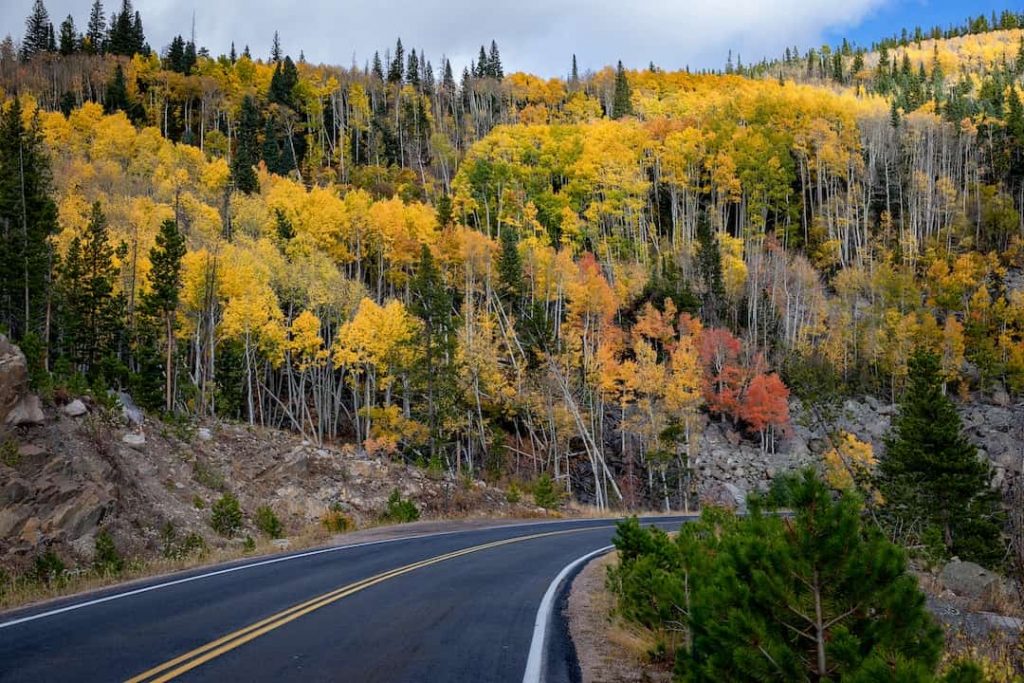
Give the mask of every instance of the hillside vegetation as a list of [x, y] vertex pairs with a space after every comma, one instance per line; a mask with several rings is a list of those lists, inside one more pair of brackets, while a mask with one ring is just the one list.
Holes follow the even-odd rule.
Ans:
[[315, 442], [352, 440], [377, 453], [500, 477], [551, 473], [569, 491], [603, 507], [678, 491], [674, 505], [696, 488], [691, 461], [705, 419], [723, 419], [769, 452], [788, 430], [790, 394], [816, 402], [853, 392], [898, 399], [908, 382], [908, 360], [916, 348], [938, 355], [944, 391], [966, 398], [974, 391], [1024, 391], [1024, 293], [1021, 289], [1024, 134], [1019, 27], [883, 44], [877, 52], [838, 50], [838, 74], [816, 54], [716, 75], [612, 68], [550, 80], [504, 71], [494, 43], [458, 78], [448, 62], [397, 44], [359, 69], [314, 65], [287, 56], [276, 35], [268, 59], [247, 48], [217, 57], [181, 38], [157, 52], [146, 45], [140, 16], [124, 1], [107, 29], [99, 2], [81, 34], [70, 19], [53, 32], [42, 3], [36, 3], [24, 40], [0, 43], [0, 82], [6, 101], [0, 121], [1, 322], [31, 357], [36, 387], [52, 397], [121, 386], [148, 409], [288, 428]]

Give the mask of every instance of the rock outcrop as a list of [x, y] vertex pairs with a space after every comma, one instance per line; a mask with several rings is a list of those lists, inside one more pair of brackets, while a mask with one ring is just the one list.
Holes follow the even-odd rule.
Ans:
[[0, 424], [7, 423], [8, 415], [20, 404], [28, 389], [28, 370], [26, 358], [20, 349], [8, 340], [4, 335], [0, 335]]

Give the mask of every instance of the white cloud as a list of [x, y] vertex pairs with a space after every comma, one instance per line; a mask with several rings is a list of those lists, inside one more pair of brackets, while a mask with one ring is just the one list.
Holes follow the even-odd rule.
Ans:
[[[497, 39], [507, 70], [524, 70], [546, 75], [561, 75], [567, 71], [572, 52], [577, 54], [581, 68], [599, 68], [620, 58], [629, 66], [640, 67], [652, 61], [666, 69], [721, 66], [729, 49], [742, 55], [745, 62], [779, 54], [786, 46], [819, 44], [826, 30], [854, 26], [888, 0], [846, 0], [840, 3], [817, 0], [641, 0], [520, 0], [511, 3], [487, 0], [294, 0], [288, 3], [253, 0], [227, 0], [190, 4], [177, 0], [135, 0], [152, 46], [159, 50], [177, 33], [189, 35], [194, 8], [198, 42], [219, 54], [234, 40], [239, 50], [247, 43], [256, 55], [266, 55], [275, 29], [280, 31], [285, 50], [296, 57], [302, 48], [310, 61], [349, 64], [354, 56], [361, 65], [375, 50], [389, 48], [400, 35], [407, 48], [423, 48], [436, 66], [444, 52], [460, 67], [475, 55], [480, 44]], [[5, 0], [0, 8], [0, 26], [19, 38], [32, 0]], [[50, 0], [46, 3], [55, 26], [70, 10], [80, 29], [86, 21], [91, 0]], [[120, 6], [120, 0], [107, 0], [107, 13]]]

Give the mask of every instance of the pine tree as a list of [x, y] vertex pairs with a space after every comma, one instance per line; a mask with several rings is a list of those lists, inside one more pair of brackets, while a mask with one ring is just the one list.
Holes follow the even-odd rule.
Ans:
[[498, 283], [497, 289], [500, 298], [505, 303], [507, 312], [519, 316], [523, 293], [523, 275], [522, 262], [518, 247], [518, 241], [513, 230], [506, 226], [501, 235], [501, 249], [497, 265]]
[[698, 221], [696, 238], [698, 243], [697, 270], [702, 286], [701, 298], [702, 318], [708, 326], [714, 326], [721, 323], [725, 313], [725, 294], [721, 256], [718, 241], [713, 234], [706, 212], [702, 211]]
[[451, 197], [447, 194], [443, 194], [438, 200], [436, 210], [437, 223], [439, 228], [443, 230], [449, 227], [453, 224], [453, 214]]
[[78, 38], [74, 23], [73, 17], [69, 14], [61, 24], [60, 29], [60, 34], [59, 51], [62, 56], [68, 56], [78, 51]]
[[480, 45], [475, 76], [479, 78], [491, 78], [493, 73], [487, 53], [483, 45]]
[[113, 113], [119, 110], [129, 112], [129, 104], [127, 87], [123, 70], [119, 62], [115, 68], [115, 72], [106, 87], [104, 102], [104, 111], [109, 114]]
[[144, 40], [141, 34], [141, 20], [132, 8], [131, 0], [123, 0], [121, 10], [111, 16], [109, 33], [106, 42], [106, 51], [113, 55], [131, 56], [141, 51]]
[[280, 43], [279, 33], [275, 30], [272, 42], [270, 57], [271, 61], [276, 64], [280, 63], [283, 55]]
[[254, 167], [259, 162], [258, 131], [260, 123], [259, 113], [252, 97], [247, 94], [243, 99], [240, 112], [237, 136], [237, 143], [231, 165], [232, 179], [236, 189], [246, 194], [251, 194], [259, 190], [259, 182]]
[[570, 90], [574, 90], [578, 89], [580, 81], [579, 80], [579, 74], [576, 55], [575, 52], [572, 56], [571, 71], [570, 70], [569, 86]]
[[238, 58], [236, 50], [235, 44], [232, 40], [230, 47], [229, 56], [229, 60], [232, 65], [236, 63]]
[[438, 457], [444, 420], [453, 405], [454, 388], [451, 384], [454, 373], [452, 365], [454, 355], [455, 323], [452, 313], [452, 298], [445, 285], [442, 274], [428, 246], [424, 244], [421, 248], [421, 252], [417, 270], [410, 284], [411, 302], [410, 310], [423, 321], [422, 342], [424, 354], [421, 375], [425, 390], [424, 404], [427, 410], [426, 420], [430, 431], [431, 458]]
[[47, 10], [41, 0], [35, 0], [30, 14], [26, 20], [26, 33], [21, 45], [21, 57], [24, 62], [37, 55], [49, 51], [52, 27]]
[[379, 82], [383, 82], [385, 77], [379, 51], [375, 51], [372, 64], [372, 76]]
[[177, 310], [181, 285], [181, 262], [186, 250], [185, 238], [179, 231], [175, 220], [169, 219], [162, 223], [153, 248], [150, 252], [151, 270], [148, 276], [151, 291], [144, 296], [143, 304], [149, 313], [161, 321], [164, 332], [165, 357], [164, 374], [164, 409], [168, 412], [173, 411], [175, 396], [175, 344], [177, 324]]
[[878, 488], [885, 501], [882, 511], [890, 522], [906, 529], [919, 525], [926, 541], [930, 531], [936, 532], [946, 553], [992, 565], [1004, 556], [1004, 546], [1000, 537], [1003, 519], [997, 494], [991, 489], [992, 473], [987, 461], [980, 459], [976, 448], [964, 435], [961, 420], [950, 398], [945, 394], [940, 372], [940, 358], [929, 351], [917, 350], [909, 361], [910, 383], [886, 441], [886, 453], [879, 463]]
[[622, 560], [610, 582], [619, 589], [621, 610], [629, 617], [662, 629], [681, 620], [689, 636], [676, 655], [676, 676], [682, 681], [933, 681], [942, 652], [943, 634], [926, 609], [925, 596], [908, 570], [905, 554], [862, 518], [862, 503], [854, 493], [837, 497], [810, 471], [789, 480], [775, 501], [794, 511], [788, 519], [764, 510], [765, 502], [755, 501], [748, 518], [739, 518], [711, 508], [697, 523], [683, 525], [675, 541], [663, 533], [642, 528], [636, 520], [620, 523], [615, 540]]
[[389, 66], [387, 78], [388, 82], [394, 84], [399, 84], [402, 82], [405, 66], [405, 60], [404, 49], [400, 37], [396, 43], [395, 53]]
[[490, 77], [500, 80], [504, 78], [504, 72], [497, 44], [494, 40], [492, 40], [488, 57], [488, 65]]
[[122, 298], [113, 291], [119, 272], [114, 263], [114, 250], [109, 241], [107, 221], [99, 202], [94, 202], [83, 239], [77, 238], [61, 271], [60, 280], [62, 297], [63, 325], [66, 337], [66, 349], [71, 360], [77, 368], [92, 377], [101, 376], [103, 369], [102, 362], [112, 358], [117, 351], [123, 308]]
[[95, 0], [91, 8], [89, 21], [83, 43], [83, 49], [90, 54], [101, 54], [104, 50], [104, 42], [106, 22], [103, 6], [101, 0]]
[[616, 69], [614, 93], [613, 97], [612, 118], [617, 119], [633, 114], [631, 98], [631, 91], [625, 70], [621, 61], [619, 61]]
[[294, 92], [299, 80], [297, 69], [290, 56], [285, 56], [283, 62], [278, 62], [272, 77], [268, 93], [268, 99], [271, 103], [275, 103], [294, 109], [295, 105], [294, 98]]
[[29, 126], [25, 126], [20, 99], [14, 98], [0, 113], [0, 322], [6, 325], [11, 336], [18, 339], [31, 332], [45, 330], [52, 258], [51, 237], [57, 233], [57, 208], [52, 198], [52, 184], [49, 158], [45, 151], [38, 112]]
[[420, 90], [420, 65], [419, 58], [415, 49], [412, 49], [409, 54], [407, 63], [405, 80], [416, 90]]

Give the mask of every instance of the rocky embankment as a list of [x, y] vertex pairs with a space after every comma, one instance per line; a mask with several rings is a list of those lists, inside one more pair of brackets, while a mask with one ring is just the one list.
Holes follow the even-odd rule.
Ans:
[[[317, 527], [328, 509], [338, 509], [359, 527], [378, 519], [393, 489], [414, 502], [427, 517], [458, 516], [525, 516], [538, 514], [531, 506], [509, 504], [504, 491], [476, 481], [455, 478], [370, 457], [358, 450], [316, 447], [285, 431], [214, 422], [197, 427], [170, 425], [147, 418], [122, 394], [117, 410], [104, 409], [81, 397], [58, 406], [45, 406], [29, 392], [24, 355], [0, 336], [0, 568], [19, 573], [42, 552], [51, 548], [71, 566], [91, 562], [98, 532], [109, 532], [122, 556], [146, 558], [161, 555], [170, 541], [198, 533], [209, 546], [241, 545], [245, 535], [259, 536], [253, 520], [258, 506], [271, 506], [290, 536]], [[233, 539], [222, 538], [211, 529], [211, 505], [227, 491], [238, 497], [245, 518], [242, 531]]]
[[[789, 432], [778, 439], [774, 452], [765, 452], [728, 423], [709, 422], [703, 432], [696, 465], [699, 489], [703, 499], [739, 505], [747, 492], [764, 489], [777, 474], [820, 462], [824, 453], [831, 448], [826, 432], [797, 399], [791, 402], [792, 427]], [[995, 475], [993, 485], [1001, 488], [1020, 475], [1024, 466], [1024, 404], [1012, 404], [1005, 392], [998, 390], [985, 396], [974, 396], [970, 402], [960, 402], [958, 406], [968, 439], [978, 447], [979, 455], [991, 462]], [[838, 414], [837, 427], [853, 434], [859, 439], [872, 444], [876, 457], [884, 455], [884, 441], [898, 406], [867, 397], [861, 400], [846, 400]]]

